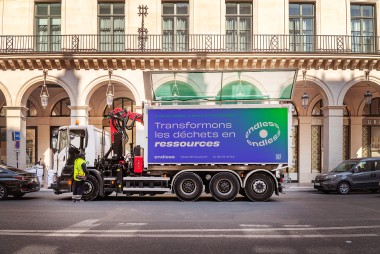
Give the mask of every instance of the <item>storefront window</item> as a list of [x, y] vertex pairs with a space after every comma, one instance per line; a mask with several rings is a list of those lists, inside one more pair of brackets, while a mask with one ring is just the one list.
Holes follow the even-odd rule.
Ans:
[[38, 162], [37, 157], [36, 149], [37, 147], [37, 127], [27, 127], [26, 132], [26, 162], [27, 166], [35, 165]]

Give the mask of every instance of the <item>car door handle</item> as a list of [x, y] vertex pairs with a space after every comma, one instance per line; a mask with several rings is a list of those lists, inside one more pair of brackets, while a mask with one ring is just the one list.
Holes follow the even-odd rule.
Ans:
[[65, 161], [65, 155], [63, 158], [63, 161]]

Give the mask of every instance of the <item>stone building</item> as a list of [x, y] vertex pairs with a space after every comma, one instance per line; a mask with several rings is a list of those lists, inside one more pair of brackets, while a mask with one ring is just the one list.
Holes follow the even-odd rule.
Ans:
[[[291, 172], [292, 180], [309, 183], [317, 173], [327, 171], [344, 159], [352, 157], [377, 156], [380, 149], [380, 93], [379, 28], [380, 1], [376, 0], [312, 0], [294, 1], [280, 0], [210, 0], [204, 1], [126, 0], [22, 0], [14, 1], [0, 0], [0, 108], [1, 112], [0, 123], [1, 134], [0, 151], [1, 160], [8, 164], [22, 168], [38, 162], [39, 158], [44, 158], [48, 168], [52, 165], [53, 132], [59, 126], [73, 124], [91, 124], [101, 128], [108, 128], [106, 116], [111, 107], [122, 107], [138, 112], [147, 96], [143, 72], [156, 71], [176, 72], [181, 71], [194, 71], [211, 72], [216, 71], [279, 70], [296, 69], [298, 74], [291, 101], [285, 102], [294, 104], [293, 120], [294, 158], [295, 165]], [[201, 86], [178, 74], [177, 80], [163, 80], [155, 92], [173, 91], [173, 86], [178, 84], [178, 92], [184, 95], [194, 95], [193, 85]], [[243, 83], [245, 87], [251, 87], [250, 91], [257, 91], [257, 84], [241, 75], [227, 84], [233, 87]], [[106, 93], [112, 87], [113, 105], [108, 109]], [[47, 105], [42, 104], [41, 97], [45, 97], [44, 92], [48, 97]]]

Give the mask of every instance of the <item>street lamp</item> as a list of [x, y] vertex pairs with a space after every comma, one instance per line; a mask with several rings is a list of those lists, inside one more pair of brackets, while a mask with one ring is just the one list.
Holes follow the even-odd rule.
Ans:
[[[372, 92], [368, 90], [364, 93], [365, 104], [370, 105], [372, 100]], [[368, 70], [366, 71], [365, 72], [365, 77], [368, 84], [369, 78], [370, 71]]]
[[43, 77], [44, 79], [40, 94], [41, 104], [44, 110], [47, 107], [48, 103], [49, 94], [48, 91], [46, 84], [46, 79], [47, 73], [48, 71], [44, 69], [43, 72]]
[[[301, 97], [302, 103], [303, 108], [306, 109], [308, 107], [309, 101], [310, 96], [308, 95], [306, 91], [305, 91]], [[304, 70], [302, 72], [303, 76], [304, 86], [304, 91], [306, 88], [306, 72], [308, 71]]]
[[110, 68], [108, 73], [109, 75], [109, 80], [107, 89], [106, 94], [107, 103], [108, 107], [111, 107], [113, 105], [114, 95], [114, 87], [111, 82], [112, 71]]
[[370, 105], [372, 100], [372, 92], [371, 92], [367, 90], [364, 94], [365, 104]]

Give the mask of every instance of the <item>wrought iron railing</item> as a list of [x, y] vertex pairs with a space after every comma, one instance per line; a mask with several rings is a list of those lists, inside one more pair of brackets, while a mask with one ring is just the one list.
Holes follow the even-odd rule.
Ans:
[[71, 35], [31, 36], [9, 35], [0, 36], [0, 53], [18, 53], [22, 52], [39, 53], [82, 52], [85, 53], [95, 53], [146, 52], [180, 53], [193, 52], [272, 52], [295, 53], [348, 53], [379, 54], [379, 42], [380, 37], [372, 36], [328, 35], [245, 35], [230, 34], [224, 35], [174, 35], [170, 34], [160, 35], [147, 35], [144, 39], [143, 45], [139, 39], [139, 35], [126, 35]]

